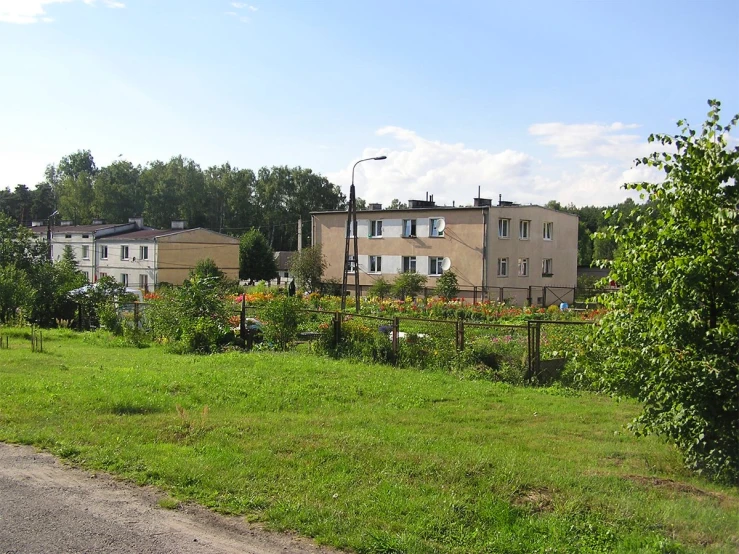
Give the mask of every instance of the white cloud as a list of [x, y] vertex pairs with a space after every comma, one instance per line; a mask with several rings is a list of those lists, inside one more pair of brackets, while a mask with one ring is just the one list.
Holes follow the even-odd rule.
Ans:
[[529, 127], [529, 134], [540, 138], [539, 142], [544, 145], [556, 147], [556, 156], [564, 158], [591, 157], [595, 156], [605, 158], [622, 158], [626, 155], [630, 156], [641, 141], [639, 134], [627, 133], [623, 131], [639, 128], [639, 125], [616, 122], [610, 125], [598, 124], [576, 124], [550, 123], [534, 124]]
[[230, 4], [233, 8], [240, 9], [247, 9], [250, 11], [254, 12], [258, 11], [258, 8], [252, 5], [242, 2], [231, 2], [231, 4]]
[[[386, 161], [368, 161], [357, 166], [354, 177], [358, 196], [370, 202], [380, 202], [386, 205], [395, 197], [403, 201], [425, 198], [426, 192], [433, 195], [438, 205], [470, 205], [480, 185], [482, 197], [496, 199], [502, 193], [503, 199], [521, 203], [543, 204], [550, 200], [557, 200], [564, 204], [589, 205], [606, 205], [621, 202], [628, 196], [638, 198], [637, 194], [625, 191], [622, 187], [625, 182], [654, 181], [660, 178], [660, 172], [643, 166], [633, 167], [633, 160], [654, 151], [655, 147], [638, 135], [624, 132], [639, 126], [616, 123], [608, 125], [592, 124], [570, 125], [552, 123], [532, 125], [528, 131], [543, 144], [554, 147], [554, 154], [537, 159], [525, 152], [508, 149], [498, 152], [468, 148], [464, 145], [426, 139], [411, 130], [392, 126], [379, 129], [376, 134], [392, 142], [391, 146], [364, 149], [362, 158], [386, 155]], [[333, 182], [340, 185], [347, 195], [351, 179], [352, 162], [346, 168], [326, 175]]]
[[[54, 19], [46, 14], [46, 7], [53, 4], [69, 3], [76, 0], [0, 0], [0, 22], [16, 24], [31, 24], [40, 22], [51, 23]], [[109, 8], [125, 8], [125, 3], [115, 0], [102, 0], [102, 3]], [[87, 5], [92, 6], [96, 4], [96, 0], [82, 0]]]

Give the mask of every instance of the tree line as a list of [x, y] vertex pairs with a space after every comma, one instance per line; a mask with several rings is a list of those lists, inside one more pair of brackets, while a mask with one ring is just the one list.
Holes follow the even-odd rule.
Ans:
[[0, 190], [0, 210], [25, 226], [33, 220], [44, 220], [58, 208], [60, 219], [69, 220], [77, 224], [88, 224], [97, 218], [110, 223], [127, 222], [129, 217], [142, 216], [146, 225], [158, 228], [168, 228], [172, 220], [185, 219], [190, 227], [203, 227], [233, 235], [239, 235], [254, 227], [263, 233], [274, 250], [297, 250], [297, 221], [302, 218], [304, 241], [310, 238], [310, 212], [346, 208], [346, 198], [339, 188], [320, 175], [307, 168], [282, 166], [264, 167], [255, 172], [250, 169], [241, 169], [225, 164], [204, 169], [193, 160], [178, 155], [167, 162], [154, 161], [142, 166], [121, 159], [103, 167], [97, 166], [90, 150], [80, 150], [47, 167], [44, 180], [33, 189], [21, 184], [13, 190]]

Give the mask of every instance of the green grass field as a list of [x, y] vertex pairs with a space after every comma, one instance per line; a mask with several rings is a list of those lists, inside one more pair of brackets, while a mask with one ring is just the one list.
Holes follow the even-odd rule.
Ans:
[[684, 471], [676, 451], [654, 438], [634, 438], [624, 426], [639, 411], [636, 404], [563, 389], [520, 388], [484, 381], [464, 381], [447, 374], [341, 362], [298, 353], [229, 353], [210, 356], [177, 356], [157, 346], [141, 349], [119, 347], [118, 340], [102, 334], [76, 334], [68, 331], [44, 332], [44, 353], [32, 353], [26, 331], [10, 330], [10, 350], [0, 350], [0, 441], [33, 444], [87, 468], [106, 471], [139, 482], [157, 485], [179, 501], [194, 501], [225, 513], [241, 514], [275, 529], [290, 529], [323, 543], [360, 552], [455, 553], [486, 552], [736, 552], [739, 548], [739, 491], [707, 482]]

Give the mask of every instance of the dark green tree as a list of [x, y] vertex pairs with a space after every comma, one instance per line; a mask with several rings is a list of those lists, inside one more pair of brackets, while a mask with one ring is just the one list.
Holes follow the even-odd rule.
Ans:
[[262, 233], [256, 229], [252, 229], [244, 234], [241, 238], [240, 245], [240, 278], [252, 281], [271, 280], [277, 276], [277, 266], [274, 252], [270, 247], [266, 239]]
[[441, 276], [437, 280], [437, 285], [435, 289], [435, 294], [445, 299], [449, 299], [456, 298], [459, 292], [459, 287], [457, 275], [453, 270], [443, 271]]
[[419, 295], [420, 295], [427, 281], [427, 277], [425, 275], [414, 272], [405, 272], [397, 275], [392, 286], [392, 295], [397, 298], [403, 300], [409, 297], [414, 299]]
[[325, 257], [322, 253], [321, 244], [315, 246], [303, 249], [292, 256], [290, 267], [298, 286], [309, 291], [319, 291], [322, 277], [327, 265]]
[[689, 468], [739, 483], [739, 261], [739, 147], [727, 147], [727, 135], [739, 120], [737, 115], [728, 126], [720, 125], [720, 103], [711, 100], [708, 118], [700, 130], [693, 129], [684, 121], [678, 121], [678, 135], [657, 134], [648, 139], [661, 145], [660, 151], [636, 162], [664, 171], [664, 182], [627, 184], [625, 188], [638, 191], [649, 200], [644, 212], [632, 219], [622, 212], [608, 218], [614, 222], [603, 234], [616, 242], [619, 254], [610, 265], [610, 277], [622, 285], [619, 291], [601, 298], [609, 310], [595, 334], [592, 352], [597, 361], [587, 374], [606, 390], [636, 397], [644, 404], [643, 413], [633, 422], [633, 429], [640, 434], [656, 433], [673, 442], [682, 452]]

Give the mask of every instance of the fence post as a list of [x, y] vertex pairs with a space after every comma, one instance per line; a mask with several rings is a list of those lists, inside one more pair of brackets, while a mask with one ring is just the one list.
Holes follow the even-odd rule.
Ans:
[[334, 312], [334, 343], [337, 347], [341, 338], [341, 315], [339, 311]]
[[528, 295], [527, 297], [528, 305], [530, 308], [533, 304], [532, 291], [532, 287], [530, 284], [528, 287]]
[[542, 307], [546, 308], [547, 306], [547, 286], [543, 286], [542, 289]]
[[240, 314], [240, 320], [239, 335], [242, 340], [246, 340], [246, 334], [245, 311], [245, 293], [242, 293], [242, 298]]
[[473, 286], [473, 307], [477, 302], [477, 286]]
[[504, 303], [504, 287], [500, 287], [499, 290], [499, 297], [498, 299], [500, 304]]
[[464, 350], [465, 346], [465, 327], [464, 320], [460, 319], [458, 323], [459, 323], [459, 349], [460, 351]]
[[399, 317], [393, 317], [392, 341], [392, 350], [394, 355], [397, 359], [397, 357], [399, 346]]

